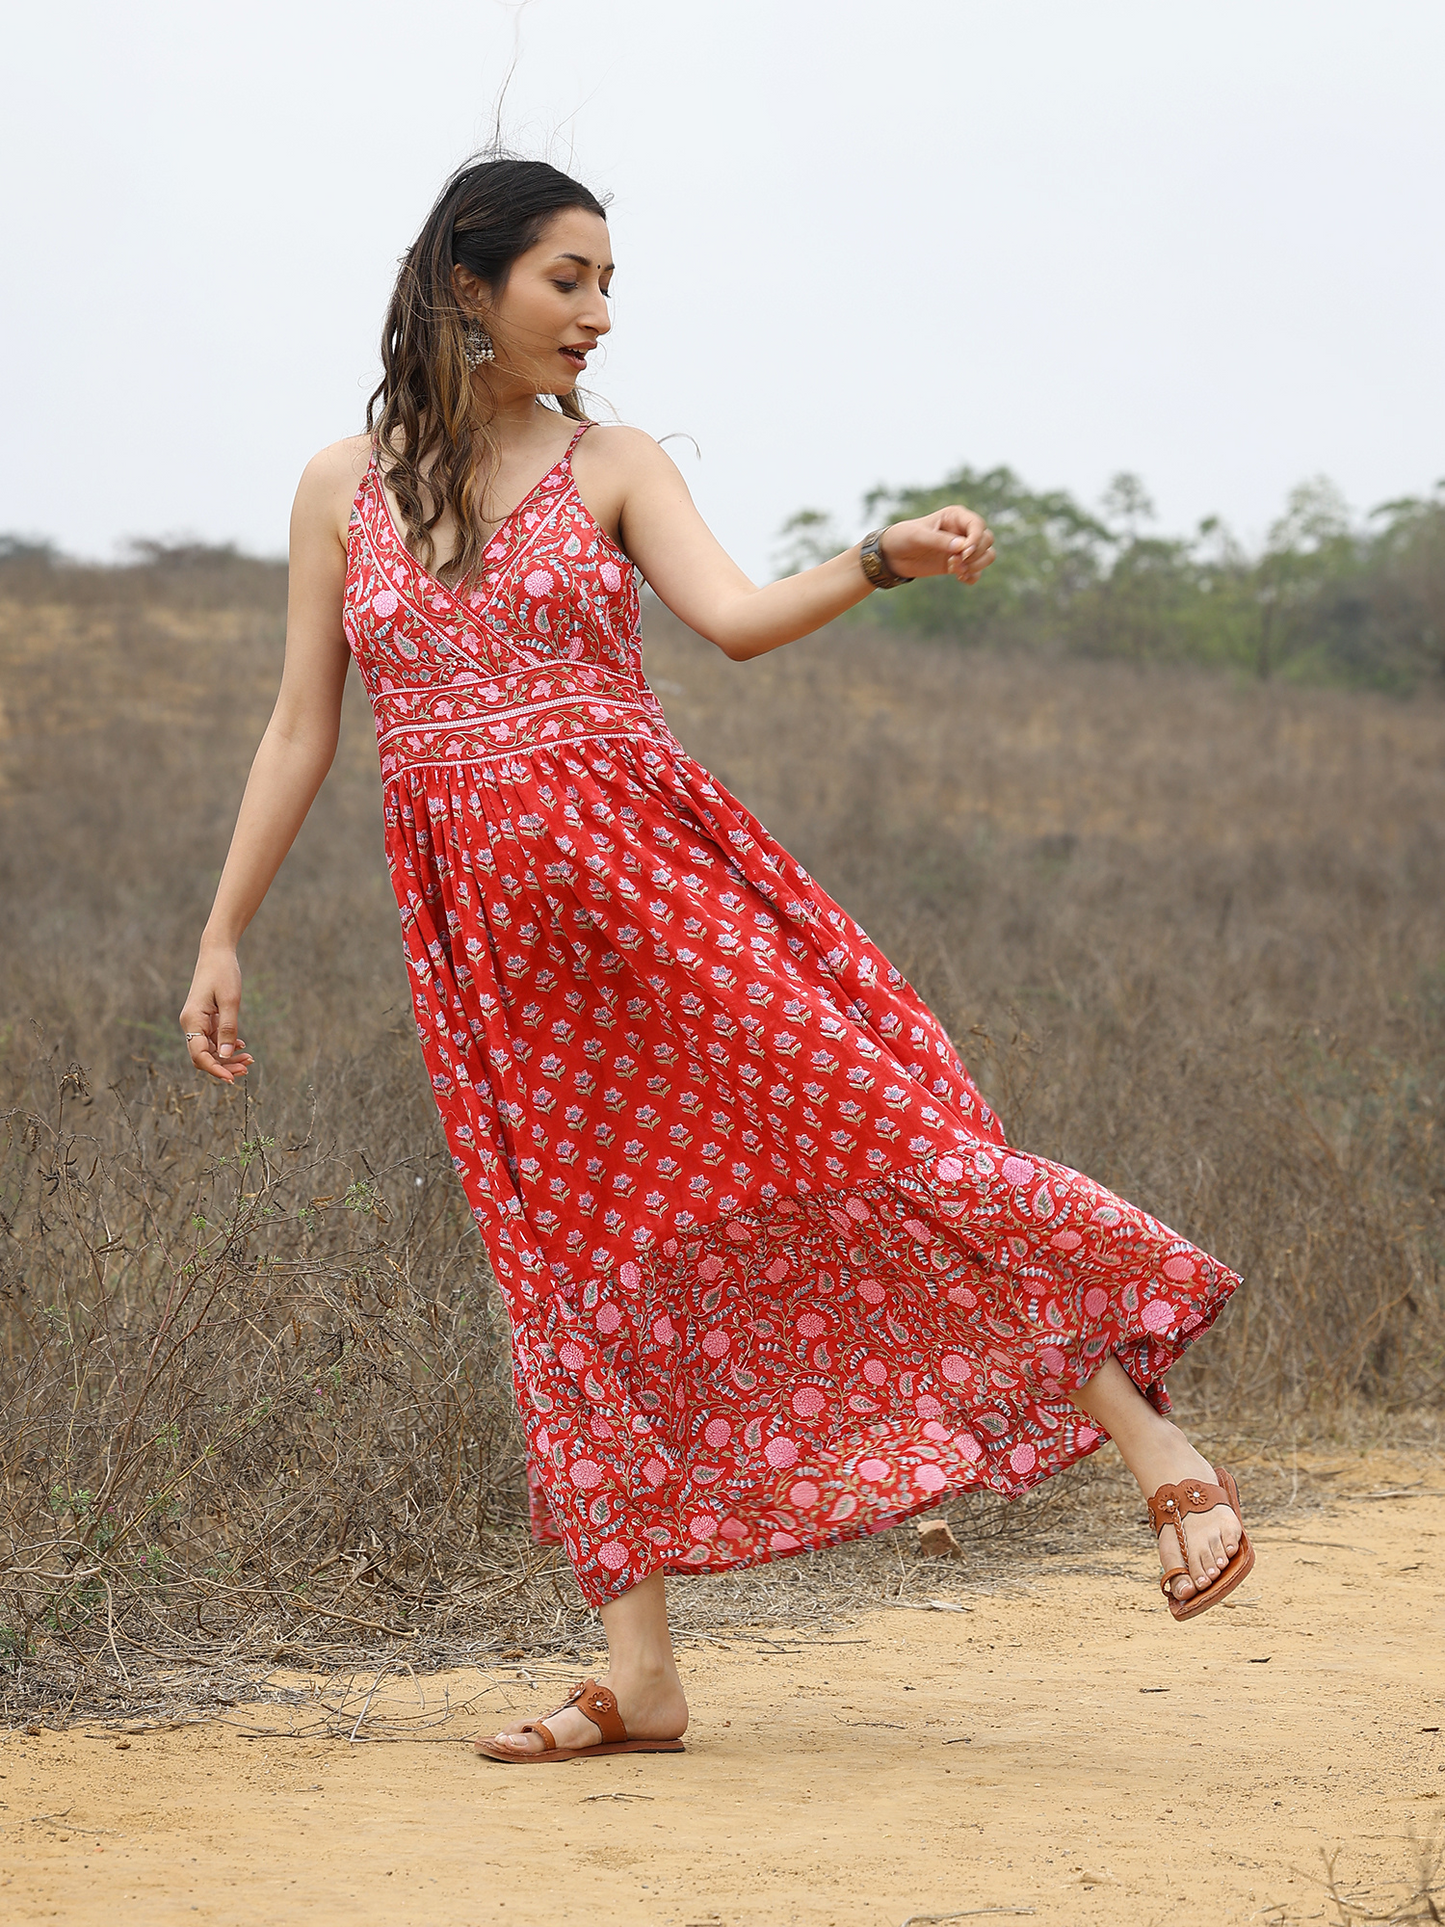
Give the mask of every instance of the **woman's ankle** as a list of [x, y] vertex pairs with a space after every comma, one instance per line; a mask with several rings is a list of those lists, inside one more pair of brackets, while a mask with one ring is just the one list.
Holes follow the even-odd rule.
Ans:
[[681, 1683], [674, 1656], [669, 1652], [650, 1651], [639, 1653], [609, 1654], [608, 1677], [615, 1690], [657, 1688]]

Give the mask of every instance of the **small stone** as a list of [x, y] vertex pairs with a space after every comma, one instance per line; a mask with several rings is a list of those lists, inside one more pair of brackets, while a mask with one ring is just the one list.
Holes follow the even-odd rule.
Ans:
[[924, 1556], [959, 1559], [965, 1555], [963, 1549], [946, 1520], [931, 1520], [919, 1524], [917, 1543], [919, 1553]]
[[128, 1750], [131, 1745], [131, 1740], [123, 1738], [116, 1741], [116, 1750]]

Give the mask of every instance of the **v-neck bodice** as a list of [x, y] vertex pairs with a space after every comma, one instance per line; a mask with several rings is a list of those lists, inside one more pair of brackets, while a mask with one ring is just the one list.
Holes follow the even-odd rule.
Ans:
[[479, 574], [459, 590], [450, 589], [421, 565], [399, 535], [374, 457], [352, 504], [344, 610], [345, 630], [376, 712], [384, 777], [414, 762], [466, 762], [581, 737], [632, 733], [671, 742], [660, 708], [642, 675], [639, 604], [635, 573], [626, 556], [598, 525], [578, 494], [570, 456], [585, 423], [567, 451], [497, 528], [486, 545]]

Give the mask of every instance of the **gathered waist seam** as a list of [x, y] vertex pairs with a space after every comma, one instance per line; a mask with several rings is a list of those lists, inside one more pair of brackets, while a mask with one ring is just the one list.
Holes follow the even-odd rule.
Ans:
[[584, 743], [624, 740], [640, 741], [665, 752], [684, 753], [670, 731], [641, 731], [630, 729], [599, 730], [543, 743], [533, 742], [499, 746], [476, 754], [407, 757], [391, 770], [384, 773], [384, 783], [395, 782], [415, 769], [470, 768], [498, 762], [526, 759], [540, 753], [557, 754]]

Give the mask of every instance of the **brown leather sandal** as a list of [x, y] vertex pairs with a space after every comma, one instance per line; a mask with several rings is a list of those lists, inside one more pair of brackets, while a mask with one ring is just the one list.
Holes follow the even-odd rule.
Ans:
[[[1230, 1472], [1215, 1466], [1216, 1485], [1197, 1480], [1161, 1486], [1147, 1502], [1150, 1521], [1155, 1537], [1172, 1524], [1184, 1564], [1161, 1573], [1160, 1584], [1175, 1620], [1186, 1620], [1218, 1603], [1246, 1577], [1256, 1563], [1253, 1548], [1244, 1531], [1237, 1486]], [[1172, 1594], [1172, 1582], [1180, 1576], [1190, 1577], [1188, 1548], [1182, 1522], [1189, 1513], [1206, 1513], [1222, 1503], [1230, 1506], [1239, 1520], [1241, 1531], [1240, 1544], [1216, 1580], [1181, 1600]]]
[[614, 1695], [589, 1678], [577, 1686], [558, 1713], [576, 1705], [601, 1733], [600, 1742], [584, 1746], [559, 1747], [544, 1721], [527, 1722], [520, 1731], [539, 1734], [543, 1743], [541, 1750], [525, 1749], [497, 1739], [477, 1739], [472, 1743], [478, 1755], [511, 1764], [558, 1763], [575, 1759], [634, 1752], [685, 1752], [682, 1740], [630, 1739], [619, 1715]]

